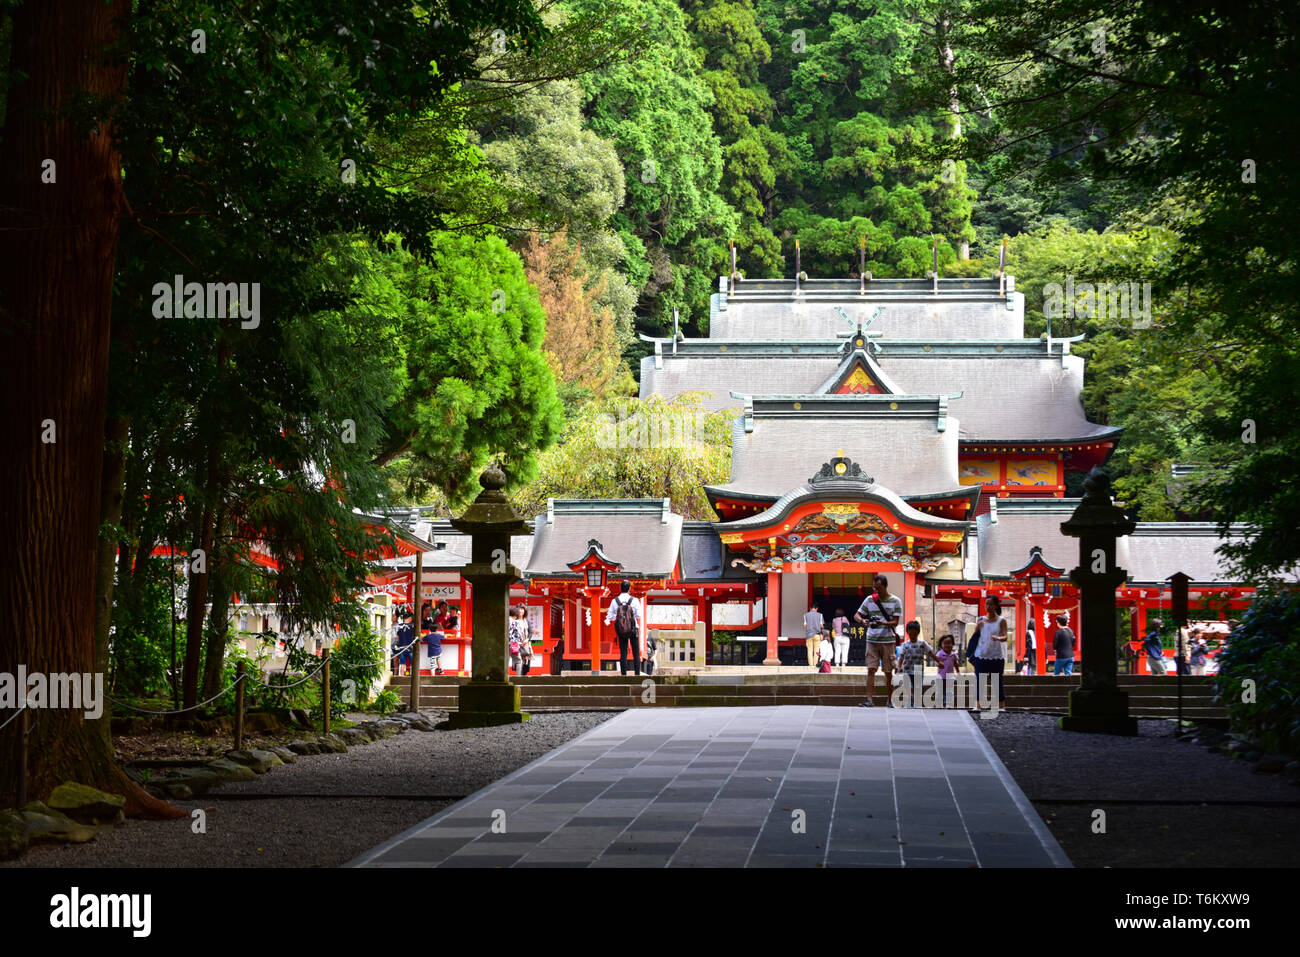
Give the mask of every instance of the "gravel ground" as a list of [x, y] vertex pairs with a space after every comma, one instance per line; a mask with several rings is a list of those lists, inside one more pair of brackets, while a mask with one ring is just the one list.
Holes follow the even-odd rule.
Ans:
[[[1061, 731], [1054, 716], [1024, 713], [1004, 713], [995, 720], [976, 723], [1077, 867], [1293, 867], [1300, 844], [1300, 789], [1276, 775], [1252, 773], [1250, 764], [1175, 738], [1175, 727], [1171, 721], [1140, 720], [1138, 737], [1085, 734]], [[1105, 834], [1093, 833], [1094, 809], [1105, 810]], [[1292, 806], [1260, 806], [1266, 803]]]
[[[337, 866], [610, 718], [610, 713], [536, 714], [524, 725], [462, 731], [408, 732], [339, 754], [309, 756], [246, 783], [230, 784], [177, 806], [207, 811], [207, 833], [194, 835], [189, 819], [167, 822], [131, 821], [83, 846], [42, 845], [0, 867], [158, 867]], [[1252, 774], [1249, 764], [1175, 738], [1172, 721], [1143, 720], [1138, 738], [1063, 732], [1051, 715], [1009, 713], [977, 724], [1077, 867], [1293, 867], [1300, 844], [1300, 790], [1276, 775]], [[1106, 833], [1092, 833], [1095, 808], [1106, 811]]]
[[[410, 731], [338, 754], [301, 757], [293, 764], [279, 767], [251, 782], [224, 785], [192, 800], [172, 802], [186, 810], [206, 809], [206, 834], [193, 834], [190, 819], [159, 822], [133, 820], [82, 845], [38, 845], [16, 860], [3, 863], [0, 867], [335, 867], [612, 717], [611, 713], [544, 713], [521, 725], [458, 731]], [[446, 717], [435, 712], [428, 714], [435, 721]]]

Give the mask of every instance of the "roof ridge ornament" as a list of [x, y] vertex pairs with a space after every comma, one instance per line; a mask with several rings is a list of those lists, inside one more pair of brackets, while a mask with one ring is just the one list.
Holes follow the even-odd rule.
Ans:
[[870, 485], [874, 484], [874, 478], [865, 474], [859, 465], [843, 455], [842, 448], [838, 455], [822, 465], [821, 469], [807, 481], [810, 486], [815, 486], [832, 482], [850, 481]]

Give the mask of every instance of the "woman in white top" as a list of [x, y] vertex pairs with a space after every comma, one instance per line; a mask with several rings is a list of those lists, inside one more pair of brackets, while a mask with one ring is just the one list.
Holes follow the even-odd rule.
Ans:
[[985, 673], [997, 675], [999, 706], [1005, 709], [1005, 683], [1002, 678], [1005, 662], [1005, 653], [1008, 632], [1006, 619], [1002, 617], [1000, 601], [996, 596], [991, 595], [986, 598], [987, 614], [978, 621], [979, 637], [973, 661], [976, 675], [977, 689], [981, 680], [980, 675]]
[[834, 665], [842, 667], [847, 665], [847, 657], [850, 645], [850, 637], [848, 632], [849, 621], [842, 609], [836, 608], [836, 616], [832, 622], [832, 628], [834, 652]]

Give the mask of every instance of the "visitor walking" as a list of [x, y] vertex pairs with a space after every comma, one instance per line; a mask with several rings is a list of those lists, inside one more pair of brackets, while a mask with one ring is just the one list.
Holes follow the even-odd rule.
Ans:
[[803, 617], [803, 622], [805, 629], [805, 641], [807, 652], [807, 660], [810, 666], [816, 668], [818, 661], [817, 654], [824, 625], [823, 615], [814, 607], [810, 607]]
[[643, 670], [646, 675], [653, 675], [656, 666], [657, 644], [657, 640], [653, 632], [647, 631], [645, 656], [643, 659]]
[[950, 700], [955, 697], [955, 676], [959, 662], [959, 655], [955, 647], [955, 641], [949, 633], [941, 639], [939, 649], [935, 654], [935, 659], [939, 666], [939, 670], [936, 678], [942, 706], [947, 707]]
[[639, 650], [640, 609], [638, 600], [630, 595], [631, 582], [625, 579], [621, 583], [621, 593], [611, 602], [605, 621], [607, 625], [613, 623], [619, 644], [620, 654], [620, 673], [624, 675], [628, 674], [628, 651], [631, 646], [631, 663], [637, 675], [641, 674], [641, 662]]
[[1157, 675], [1166, 675], [1166, 667], [1162, 643], [1158, 626], [1153, 623], [1148, 632], [1144, 644], [1144, 650], [1148, 657], [1151, 673]]
[[973, 659], [976, 677], [977, 697], [980, 693], [981, 674], [990, 674], [992, 683], [996, 684], [999, 707], [1005, 710], [1005, 684], [1003, 677], [1007, 639], [1007, 621], [1001, 614], [1001, 602], [995, 595], [989, 595], [985, 601], [986, 615], [977, 622], [978, 638]]
[[891, 693], [897, 634], [895, 630], [902, 615], [902, 601], [888, 592], [888, 579], [883, 575], [875, 575], [873, 582], [873, 591], [867, 595], [854, 616], [855, 621], [867, 625], [866, 661], [867, 667], [867, 699], [859, 705], [865, 707], [873, 706], [872, 698], [875, 688], [875, 673], [878, 668], [884, 669], [886, 689], [886, 707], [892, 707]]
[[1058, 626], [1053, 636], [1053, 647], [1055, 655], [1054, 676], [1071, 676], [1073, 673], [1076, 637], [1073, 632], [1067, 625], [1067, 618], [1063, 615], [1058, 615], [1056, 619]]
[[842, 608], [837, 608], [835, 613], [836, 617], [832, 620], [832, 627], [834, 651], [834, 665], [844, 668], [847, 664], [847, 657], [850, 645], [849, 626], [849, 621]]
[[531, 628], [527, 616], [526, 606], [518, 605], [512, 608], [509, 623], [509, 647], [511, 667], [521, 676], [529, 674], [532, 659]]
[[1207, 661], [1208, 645], [1199, 628], [1192, 631], [1189, 663], [1192, 675], [1204, 675]]
[[923, 676], [926, 659], [937, 661], [929, 644], [921, 639], [921, 625], [919, 621], [914, 620], [907, 623], [906, 628], [907, 639], [901, 643], [898, 658], [899, 671], [905, 688], [904, 699], [909, 707], [916, 707], [914, 694], [917, 675]]

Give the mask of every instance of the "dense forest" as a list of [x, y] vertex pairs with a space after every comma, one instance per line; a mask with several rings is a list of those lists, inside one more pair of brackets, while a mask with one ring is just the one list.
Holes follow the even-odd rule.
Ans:
[[[69, 671], [87, 644], [128, 683], [143, 691], [158, 680], [170, 568], [141, 560], [162, 546], [195, 558], [185, 582], [184, 702], [190, 705], [220, 685], [231, 593], [278, 599], [295, 620], [349, 626], [368, 533], [357, 514], [430, 501], [446, 514], [464, 507], [490, 459], [505, 466], [516, 502], [530, 510], [551, 495], [673, 496], [687, 514], [708, 517], [697, 486], [727, 476], [726, 416], [706, 417], [699, 447], [595, 450], [592, 435], [602, 416], [634, 414], [641, 334], [706, 333], [709, 297], [734, 241], [745, 277], [792, 276], [796, 240], [810, 276], [854, 276], [861, 242], [874, 276], [923, 276], [936, 243], [943, 276], [990, 275], [1006, 238], [1009, 270], [1026, 296], [1027, 334], [1085, 335], [1087, 413], [1126, 432], [1110, 467], [1125, 506], [1146, 521], [1199, 516], [1258, 528], [1233, 554], [1252, 580], [1288, 570], [1300, 557], [1299, 441], [1289, 400], [1300, 377], [1297, 312], [1295, 7], [1282, 1], [1097, 4], [1080, 0], [449, 0], [417, 7], [367, 0], [61, 4], [58, 44], [41, 3], [0, 6], [0, 48], [11, 65], [4, 90], [3, 209], [5, 440], [21, 453], [4, 476], [4, 540], [23, 543], [22, 570], [0, 582], [7, 634], [45, 635]], [[1150, 283], [1149, 322], [1101, 315], [1080, 302], [1049, 321], [1042, 290], [1064, 280]], [[194, 305], [188, 282], [259, 283], [260, 297], [214, 317]], [[258, 538], [282, 568], [272, 581], [258, 575], [240, 543]], [[94, 595], [68, 605], [57, 581], [95, 581]], [[1195, 466], [1189, 480], [1172, 482], [1173, 464]]]

